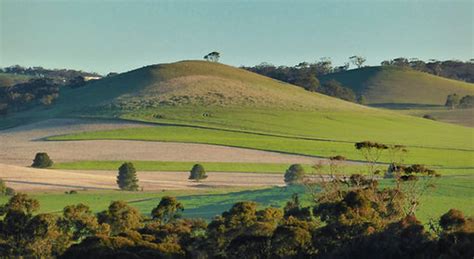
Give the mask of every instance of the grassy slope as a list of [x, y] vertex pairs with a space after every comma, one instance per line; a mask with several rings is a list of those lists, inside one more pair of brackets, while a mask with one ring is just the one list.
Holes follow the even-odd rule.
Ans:
[[414, 109], [400, 110], [401, 113], [408, 114], [413, 116], [422, 117], [427, 114], [432, 116], [435, 120], [449, 123], [453, 123], [470, 127], [474, 127], [474, 108], [464, 109], [448, 109], [445, 107], [435, 107], [428, 109]]
[[467, 83], [440, 77], [429, 74], [408, 69], [395, 68], [389, 67], [364, 67], [366, 68], [357, 69], [328, 75], [321, 78], [322, 82], [331, 79], [335, 79], [354, 90], [358, 94], [363, 94], [366, 98], [368, 104], [406, 104], [429, 105], [443, 105], [448, 94], [455, 93], [462, 96], [469, 94], [474, 94], [474, 84]]

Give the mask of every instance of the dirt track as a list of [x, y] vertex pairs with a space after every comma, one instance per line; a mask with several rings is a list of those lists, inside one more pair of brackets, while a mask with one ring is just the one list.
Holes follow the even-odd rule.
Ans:
[[[42, 138], [54, 135], [86, 131], [114, 129], [129, 127], [150, 127], [150, 125], [136, 123], [109, 121], [94, 121], [63, 119], [55, 119], [2, 131], [0, 131], [0, 178], [6, 180], [8, 186], [21, 191], [86, 189], [116, 189], [116, 171], [86, 171], [42, 170], [28, 167], [36, 152], [47, 152], [57, 162], [62, 162], [82, 160], [147, 160], [170, 161], [233, 162], [301, 163], [314, 163], [323, 159], [238, 148], [199, 144], [135, 141], [107, 140], [79, 141], [43, 141]], [[197, 183], [188, 181], [188, 172], [138, 172], [140, 184], [146, 190], [179, 189], [234, 186], [268, 186], [284, 184], [282, 175], [276, 174], [229, 173], [210, 172], [208, 179], [201, 183]]]

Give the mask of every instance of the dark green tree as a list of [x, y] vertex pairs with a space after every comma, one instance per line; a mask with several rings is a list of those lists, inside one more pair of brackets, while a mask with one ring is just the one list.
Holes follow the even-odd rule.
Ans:
[[299, 164], [293, 164], [287, 169], [285, 175], [284, 174], [285, 183], [290, 184], [296, 184], [300, 183], [304, 180], [305, 172], [303, 167]]
[[463, 97], [462, 97], [459, 103], [459, 106], [462, 108], [473, 108], [474, 106], [474, 95], [467, 95]]
[[220, 57], [220, 53], [215, 51], [212, 52], [204, 56], [204, 59], [208, 61], [214, 62], [218, 62]]
[[138, 185], [138, 179], [136, 175], [136, 170], [133, 164], [129, 162], [127, 162], [122, 164], [119, 168], [119, 172], [117, 178], [117, 183], [119, 187], [121, 190], [132, 191], [137, 191], [139, 186]]
[[53, 161], [50, 158], [47, 153], [41, 152], [39, 153], [37, 153], [33, 161], [32, 167], [39, 168], [47, 168], [52, 166], [53, 165]]
[[195, 164], [192, 168], [190, 172], [190, 175], [188, 179], [192, 180], [199, 181], [208, 177], [206, 174], [204, 167], [200, 164]]
[[300, 86], [309, 91], [315, 92], [316, 91], [317, 91], [320, 86], [320, 83], [318, 79], [313, 75], [308, 73], [305, 73], [303, 74], [295, 79], [295, 80], [291, 82], [296, 85]]
[[459, 105], [460, 101], [460, 97], [455, 93], [448, 95], [445, 104], [445, 106], [451, 109], [453, 109], [457, 107]]
[[356, 96], [354, 92], [349, 88], [342, 85], [341, 83], [336, 80], [333, 79], [323, 83], [319, 91], [320, 92], [324, 94], [342, 99], [347, 101], [354, 102], [356, 101]]

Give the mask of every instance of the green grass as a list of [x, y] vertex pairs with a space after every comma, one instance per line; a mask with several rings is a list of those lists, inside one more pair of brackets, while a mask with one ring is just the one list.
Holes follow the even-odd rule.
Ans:
[[[133, 163], [135, 167], [138, 171], [175, 171], [179, 172], [186, 171], [190, 171], [190, 170], [194, 164], [198, 163], [203, 165], [206, 171], [211, 172], [242, 172], [265, 173], [277, 173], [282, 174], [291, 164], [273, 163], [244, 163], [222, 162], [187, 162], [165, 161], [128, 161]], [[75, 162], [58, 163], [54, 164], [53, 169], [80, 170], [115, 170], [125, 161], [77, 161]], [[304, 165], [306, 171], [311, 171], [311, 165]]]
[[432, 116], [435, 120], [444, 122], [453, 123], [470, 127], [474, 127], [474, 108], [466, 109], [448, 109], [445, 107], [437, 107], [433, 108], [401, 110], [400, 112], [414, 116], [421, 117], [428, 114]]
[[[138, 203], [150, 200], [160, 200], [162, 197], [167, 195], [181, 197], [181, 196], [206, 195], [217, 195], [235, 191], [242, 191], [242, 188], [227, 188], [223, 189], [190, 190], [188, 190], [153, 192], [137, 192], [115, 191], [84, 191], [78, 190], [78, 194], [67, 194], [60, 192], [29, 192], [28, 195], [36, 199], [40, 202], [40, 208], [39, 213], [45, 213], [60, 212], [65, 206], [75, 204], [82, 203], [88, 205], [92, 211], [97, 212], [101, 211], [107, 208], [111, 201], [122, 200], [126, 201], [132, 204]], [[2, 204], [8, 202], [8, 197], [4, 196], [0, 196], [0, 203]]]
[[[79, 140], [102, 139], [118, 139], [177, 142], [198, 143], [212, 144], [255, 149], [305, 155], [327, 157], [337, 155], [343, 155], [349, 159], [356, 160], [362, 160], [363, 158], [355, 148], [353, 143], [324, 141], [280, 137], [209, 129], [173, 126], [161, 126], [146, 128], [110, 130], [111, 131], [85, 132], [71, 135], [51, 137], [50, 140]], [[433, 166], [438, 166], [454, 168], [472, 168], [472, 164], [474, 152], [470, 151], [410, 147], [408, 157], [406, 163], [418, 163]], [[458, 147], [470, 147], [472, 139], [470, 136], [464, 136], [464, 144]], [[381, 160], [386, 162], [390, 160], [387, 155]]]
[[447, 95], [454, 93], [464, 96], [470, 94], [474, 94], [474, 84], [454, 80], [436, 76], [414, 70], [391, 67], [364, 67], [366, 68], [356, 69], [324, 76], [320, 78], [321, 82], [334, 79], [351, 88], [358, 94], [363, 94], [366, 98], [369, 104], [381, 103], [388, 104], [414, 104], [419, 105], [428, 104], [443, 105], [446, 99]]
[[[196, 161], [192, 162], [172, 161], [127, 161], [133, 163], [135, 167], [138, 171], [174, 171], [178, 172], [189, 171], [195, 163], [202, 164], [207, 172], [237, 172], [260, 173], [268, 173], [283, 174], [290, 165], [283, 163], [248, 163], [226, 162], [202, 162]], [[77, 161], [73, 162], [54, 163], [53, 169], [76, 170], [117, 170], [124, 161]], [[367, 165], [353, 165], [339, 165], [339, 172], [346, 174], [351, 174], [356, 173], [363, 174], [367, 173]], [[435, 168], [436, 171], [444, 176], [451, 175], [474, 175], [474, 169], [449, 169]], [[311, 164], [301, 164], [307, 173], [315, 173], [315, 170]], [[329, 173], [329, 166], [324, 165], [318, 173]], [[383, 172], [387, 167], [387, 165], [377, 165], [376, 168]]]
[[[145, 214], [149, 213], [159, 202], [162, 196], [167, 195], [176, 196], [185, 208], [184, 215], [188, 217], [199, 217], [209, 219], [229, 209], [235, 202], [248, 200], [258, 202], [261, 207], [271, 206], [282, 207], [290, 198], [293, 193], [301, 193], [304, 205], [311, 205], [310, 198], [304, 195], [304, 187], [277, 187], [262, 189], [219, 189], [204, 191], [168, 191], [155, 193], [141, 192], [101, 191], [86, 191], [73, 195], [68, 195], [61, 193], [32, 193], [31, 196], [39, 200], [41, 204], [41, 212], [60, 212], [65, 205], [81, 203], [88, 204], [95, 213], [106, 208], [112, 200], [125, 200]], [[428, 192], [424, 197], [417, 213], [417, 217], [425, 223], [431, 218], [437, 218], [451, 208], [458, 208], [468, 215], [474, 215], [474, 176], [470, 176], [450, 176], [441, 178], [436, 182], [437, 188]], [[391, 185], [390, 180], [382, 180], [381, 186]], [[0, 197], [0, 203], [7, 202], [7, 197]]]

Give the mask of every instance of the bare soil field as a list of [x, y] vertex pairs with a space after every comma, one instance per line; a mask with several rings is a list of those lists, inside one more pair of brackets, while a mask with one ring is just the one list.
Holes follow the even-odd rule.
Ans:
[[47, 152], [55, 162], [66, 162], [84, 160], [145, 160], [170, 161], [230, 162], [251, 162], [274, 163], [313, 163], [326, 160], [309, 157], [230, 147], [200, 144], [162, 142], [113, 140], [69, 141], [43, 141], [42, 139], [51, 136], [78, 132], [103, 130], [132, 127], [153, 127], [148, 124], [128, 122], [67, 119], [54, 119], [6, 130], [0, 132], [0, 163], [13, 165], [26, 166], [31, 165], [32, 160], [37, 152]]
[[[39, 169], [10, 165], [0, 164], [0, 176], [6, 182], [7, 186], [11, 187], [18, 191], [46, 191], [69, 190], [98, 190], [117, 189], [116, 179], [117, 171], [72, 171], [45, 169]], [[231, 173], [213, 172], [208, 173], [208, 177], [205, 181], [197, 182], [188, 180], [189, 172], [138, 172], [139, 184], [146, 191], [155, 191], [179, 189], [191, 189], [225, 187], [236, 186], [244, 187], [284, 185], [283, 176], [276, 174]], [[239, 182], [234, 180], [239, 178]]]

